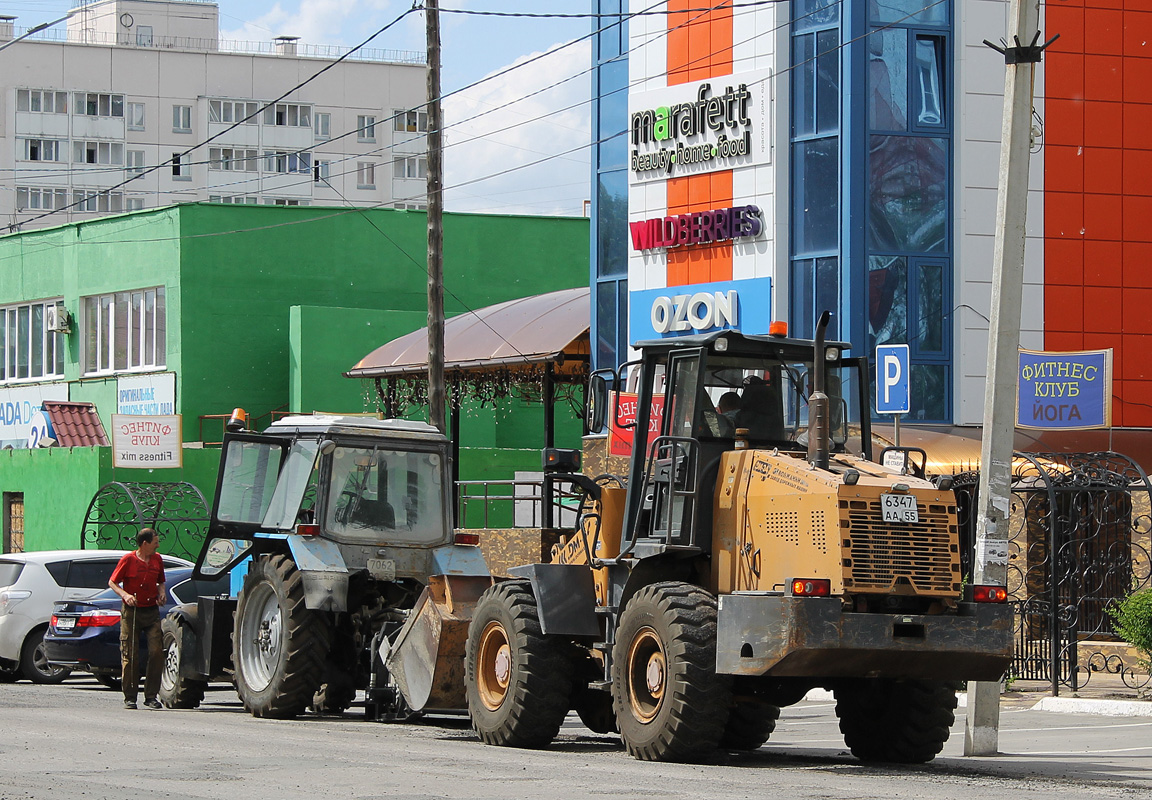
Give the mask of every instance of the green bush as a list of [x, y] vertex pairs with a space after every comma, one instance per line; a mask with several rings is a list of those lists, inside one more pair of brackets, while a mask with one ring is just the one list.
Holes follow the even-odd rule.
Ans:
[[1108, 609], [1115, 623], [1115, 630], [1130, 644], [1142, 652], [1144, 659], [1141, 664], [1148, 670], [1152, 657], [1152, 587], [1134, 592]]

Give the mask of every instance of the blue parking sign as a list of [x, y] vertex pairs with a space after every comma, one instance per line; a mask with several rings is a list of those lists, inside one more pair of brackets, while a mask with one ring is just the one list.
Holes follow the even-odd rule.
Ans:
[[894, 345], [877, 345], [876, 350], [876, 410], [878, 414], [907, 414], [910, 410], [910, 368], [909, 347], [906, 343]]

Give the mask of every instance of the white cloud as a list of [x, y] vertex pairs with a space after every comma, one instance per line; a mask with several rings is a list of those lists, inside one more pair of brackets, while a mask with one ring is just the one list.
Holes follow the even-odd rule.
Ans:
[[[582, 215], [584, 201], [590, 198], [590, 65], [590, 45], [585, 41], [559, 49], [527, 55], [513, 63], [525, 65], [494, 79], [490, 76], [473, 87], [447, 97], [444, 102], [446, 207], [454, 211]], [[543, 162], [520, 170], [514, 168], [539, 161]]]
[[252, 41], [264, 41], [279, 35], [299, 36], [307, 43], [328, 44], [342, 41], [346, 25], [353, 23], [366, 35], [369, 30], [367, 24], [361, 25], [365, 16], [375, 20], [375, 12], [383, 11], [393, 4], [390, 0], [300, 0], [293, 9], [287, 9], [278, 1], [263, 15], [245, 22], [240, 28], [221, 31], [221, 39]]

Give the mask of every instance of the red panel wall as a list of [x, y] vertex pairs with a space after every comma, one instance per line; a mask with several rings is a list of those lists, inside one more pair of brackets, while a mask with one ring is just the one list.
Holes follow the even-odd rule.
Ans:
[[1118, 426], [1152, 426], [1152, 0], [1057, 0], [1046, 4], [1045, 37], [1060, 33], [1045, 59], [1044, 169], [1045, 191], [1045, 349], [1053, 350], [1114, 348], [1114, 424]]

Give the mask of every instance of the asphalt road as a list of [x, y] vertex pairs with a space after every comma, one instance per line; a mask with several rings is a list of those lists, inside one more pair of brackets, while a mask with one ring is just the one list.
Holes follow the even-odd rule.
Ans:
[[1152, 717], [1111, 717], [1005, 708], [1001, 717], [1000, 757], [963, 758], [963, 708], [943, 755], [930, 764], [912, 767], [865, 767], [844, 749], [831, 702], [808, 702], [786, 709], [769, 744], [752, 754], [724, 754], [705, 766], [641, 763], [624, 754], [617, 737], [594, 735], [571, 716], [550, 750], [528, 751], [481, 746], [462, 719], [447, 719], [403, 725], [370, 724], [355, 711], [342, 718], [305, 717], [294, 721], [256, 720], [243, 711], [230, 687], [211, 691], [201, 710], [125, 711], [118, 695], [80, 677], [59, 686], [0, 685], [0, 799], [54, 800], [216, 799], [223, 800], [322, 798], [525, 798], [559, 800], [596, 798], [803, 798], [807, 800], [873, 798], [944, 798], [1002, 800], [1073, 798], [1145, 798], [1152, 789]]

